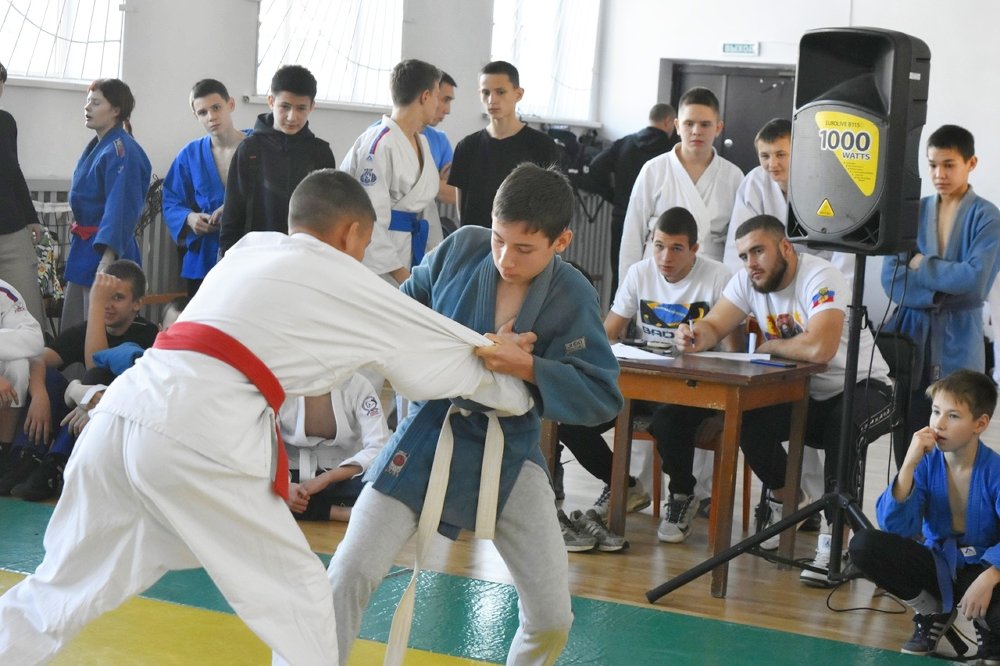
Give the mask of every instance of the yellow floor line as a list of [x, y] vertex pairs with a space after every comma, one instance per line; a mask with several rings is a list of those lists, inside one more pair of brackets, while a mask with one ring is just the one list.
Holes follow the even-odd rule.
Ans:
[[[87, 626], [51, 663], [55, 666], [105, 666], [109, 664], [129, 664], [133, 666], [165, 666], [207, 664], [222, 666], [270, 663], [270, 651], [237, 616], [152, 600], [135, 598]], [[406, 660], [407, 666], [466, 666], [483, 662], [409, 649]], [[358, 640], [349, 666], [368, 666], [381, 663], [385, 648], [383, 643]], [[24, 576], [0, 570], [0, 595], [15, 584]]]

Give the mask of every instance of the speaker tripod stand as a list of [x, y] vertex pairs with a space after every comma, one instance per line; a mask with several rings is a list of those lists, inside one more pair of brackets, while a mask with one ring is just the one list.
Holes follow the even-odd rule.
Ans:
[[[832, 516], [831, 535], [831, 554], [827, 573], [831, 581], [837, 582], [845, 578], [842, 572], [843, 537], [845, 522], [849, 521], [854, 530], [873, 528], [858, 503], [849, 482], [851, 458], [852, 433], [855, 429], [853, 421], [861, 329], [865, 318], [865, 308], [862, 302], [864, 289], [865, 257], [857, 254], [855, 263], [854, 280], [851, 304], [848, 308], [848, 349], [845, 372], [845, 380], [836, 481], [832, 492], [786, 516], [766, 529], [736, 544], [683, 573], [646, 592], [647, 601], [654, 603], [664, 596], [743, 553], [758, 551], [759, 544], [790, 528], [795, 529], [803, 520], [826, 511]], [[783, 564], [820, 572], [817, 568], [784, 558], [769, 555], [768, 558]]]

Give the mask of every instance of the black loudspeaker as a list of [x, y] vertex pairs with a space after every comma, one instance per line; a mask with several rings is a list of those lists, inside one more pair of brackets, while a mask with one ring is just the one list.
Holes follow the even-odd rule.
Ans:
[[835, 28], [810, 31], [801, 37], [796, 81], [789, 188], [789, 211], [787, 229], [790, 239], [815, 247], [866, 255], [883, 255], [906, 251], [915, 247], [920, 193], [920, 134], [926, 119], [930, 57], [930, 50], [923, 41], [900, 32], [867, 28]]

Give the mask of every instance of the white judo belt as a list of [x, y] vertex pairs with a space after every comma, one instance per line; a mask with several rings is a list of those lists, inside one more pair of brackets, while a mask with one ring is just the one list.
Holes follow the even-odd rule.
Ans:
[[[438, 440], [422, 511], [418, 523], [416, 557], [411, 579], [394, 613], [384, 660], [385, 666], [400, 666], [403, 662], [413, 616], [417, 578], [428, 554], [431, 541], [440, 523], [449, 477], [454, 444], [454, 439], [450, 421], [452, 415], [460, 412], [459, 408], [452, 405], [445, 417]], [[475, 537], [485, 539], [494, 539], [504, 439], [497, 412], [489, 412], [477, 512]]]

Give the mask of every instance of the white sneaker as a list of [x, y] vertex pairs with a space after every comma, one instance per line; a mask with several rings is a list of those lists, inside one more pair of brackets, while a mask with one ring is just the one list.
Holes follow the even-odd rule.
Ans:
[[[762, 531], [770, 527], [782, 519], [783, 511], [783, 503], [774, 499], [769, 495], [765, 504], [767, 514], [758, 531]], [[776, 550], [780, 542], [780, 533], [766, 540], [759, 545], [761, 550]], [[793, 510], [797, 510], [798, 506], [802, 506], [811, 503], [811, 499], [803, 490], [800, 494], [801, 498], [798, 504]]]
[[[827, 588], [834, 587], [837, 583], [829, 578], [829, 568], [831, 553], [832, 538], [830, 534], [820, 534], [818, 537], [816, 551], [814, 559], [811, 563], [812, 566], [826, 571], [826, 573], [819, 573], [805, 569], [800, 572], [800, 581], [804, 584], [814, 587]], [[848, 578], [853, 577], [851, 572], [857, 572], [856, 568], [853, 568], [848, 558], [848, 550], [842, 550], [842, 574]]]
[[[636, 512], [648, 507], [651, 503], [651, 498], [642, 485], [640, 480], [635, 479], [635, 485], [629, 486], [626, 499], [626, 513]], [[607, 520], [610, 498], [610, 487], [606, 484], [600, 496], [594, 504], [592, 508], [602, 520]]]
[[665, 515], [657, 531], [657, 537], [661, 542], [674, 543], [680, 543], [686, 540], [691, 532], [691, 524], [697, 513], [698, 505], [694, 495], [677, 495], [671, 494], [669, 499], [665, 506]]

